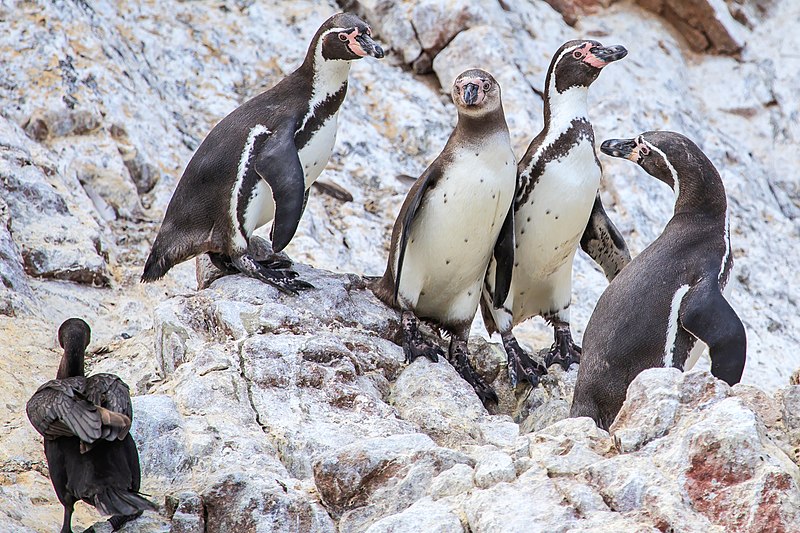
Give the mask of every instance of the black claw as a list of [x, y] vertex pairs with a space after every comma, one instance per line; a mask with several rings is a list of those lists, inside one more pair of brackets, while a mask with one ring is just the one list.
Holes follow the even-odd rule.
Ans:
[[553, 364], [559, 364], [566, 372], [573, 363], [580, 363], [581, 347], [576, 344], [572, 341], [569, 325], [565, 323], [560, 323], [555, 326], [555, 341], [551, 348], [545, 357], [545, 365], [548, 367]]
[[[113, 531], [117, 531], [119, 529], [128, 522], [137, 518], [144, 513], [140, 511], [130, 515], [115, 515], [108, 519], [108, 522], [111, 524]], [[94, 531], [92, 528], [92, 532]]]
[[515, 338], [510, 333], [504, 335], [503, 342], [507, 357], [507, 363], [509, 378], [513, 387], [516, 387], [520, 380], [529, 382], [532, 387], [538, 386], [541, 376], [546, 375], [547, 371], [546, 367], [534, 359], [523, 349], [519, 345]]
[[451, 363], [465, 381], [471, 385], [484, 406], [489, 406], [489, 404], [496, 404], [499, 402], [497, 395], [491, 386], [487, 384], [479, 374], [475, 370], [468, 359], [466, 351], [466, 342], [453, 340], [451, 343], [448, 357]]
[[410, 311], [403, 311], [401, 320], [403, 331], [403, 347], [406, 363], [412, 363], [418, 356], [425, 356], [433, 362], [437, 363], [440, 356], [444, 356], [444, 352], [437, 344], [425, 339], [419, 329], [418, 322], [415, 316]]

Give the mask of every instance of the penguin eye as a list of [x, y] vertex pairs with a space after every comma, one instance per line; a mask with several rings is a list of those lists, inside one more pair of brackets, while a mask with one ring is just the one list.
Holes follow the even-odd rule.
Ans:
[[584, 53], [583, 50], [579, 49], [573, 52], [573, 57], [576, 59], [581, 59], [584, 57]]
[[490, 82], [487, 81], [483, 83], [483, 88], [484, 92], [486, 92], [490, 90], [491, 86]]
[[347, 41], [348, 40], [348, 36], [344, 33], [339, 33], [338, 36], [339, 40], [343, 42]]
[[647, 145], [643, 144], [639, 146], [639, 154], [645, 156], [646, 156], [650, 153], [650, 149]]

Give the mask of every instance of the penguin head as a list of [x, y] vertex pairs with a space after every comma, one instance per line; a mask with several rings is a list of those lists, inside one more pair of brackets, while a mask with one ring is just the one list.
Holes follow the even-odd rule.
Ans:
[[339, 13], [329, 18], [320, 28], [317, 33], [317, 39], [321, 41], [321, 55], [326, 60], [339, 60], [350, 61], [359, 59], [366, 56], [371, 56], [379, 59], [384, 57], [383, 48], [372, 39], [372, 30], [365, 22], [355, 15], [348, 13]]
[[60, 346], [65, 349], [78, 349], [82, 351], [89, 345], [91, 338], [91, 331], [89, 325], [83, 320], [79, 318], [70, 318], [63, 322], [59, 328], [58, 333], [58, 338]]
[[461, 73], [454, 82], [451, 96], [459, 111], [468, 115], [477, 116], [492, 112], [502, 108], [500, 86], [491, 74], [481, 69], [471, 69]]
[[573, 87], [588, 87], [595, 81], [603, 67], [626, 56], [628, 51], [621, 45], [605, 47], [598, 42], [591, 40], [573, 40], [562, 45], [554, 56], [548, 71], [547, 87], [553, 82], [557, 92], [562, 93]]
[[607, 155], [628, 159], [638, 164], [650, 175], [666, 183], [675, 190], [678, 184], [678, 176], [695, 174], [696, 170], [710, 163], [696, 144], [682, 134], [669, 131], [648, 131], [632, 139], [613, 139], [605, 140], [601, 146], [601, 151]]

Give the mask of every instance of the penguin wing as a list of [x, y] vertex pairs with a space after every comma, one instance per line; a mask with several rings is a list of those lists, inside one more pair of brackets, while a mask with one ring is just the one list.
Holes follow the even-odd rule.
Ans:
[[608, 281], [612, 281], [621, 270], [632, 260], [624, 239], [604, 210], [599, 192], [597, 192], [590, 217], [580, 242], [581, 247], [603, 270]]
[[510, 288], [513, 271], [514, 255], [514, 203], [512, 199], [510, 206], [494, 248], [495, 268], [495, 278], [494, 291], [492, 304], [496, 308], [500, 308], [507, 298]]
[[295, 144], [293, 135], [289, 128], [283, 128], [283, 131], [276, 132], [264, 144], [255, 159], [254, 168], [258, 175], [268, 183], [271, 188], [275, 205], [275, 215], [271, 233], [273, 251], [278, 252], [284, 249], [292, 239], [295, 233], [304, 208], [306, 195], [305, 182], [305, 177]]
[[396, 274], [394, 278], [394, 301], [397, 301], [405, 252], [411, 227], [426, 192], [429, 188], [435, 185], [442, 173], [438, 164], [434, 161], [417, 180], [409, 191], [405, 204], [401, 210], [399, 223], [401, 224], [400, 236]]
[[746, 332], [740, 318], [724, 297], [715, 276], [702, 280], [688, 291], [680, 303], [679, 318], [681, 327], [708, 345], [710, 357], [712, 362], [711, 369], [712, 374], [732, 386], [740, 381], [746, 361]]
[[30, 399], [25, 407], [29, 419], [36, 430], [45, 437], [52, 439], [63, 436], [76, 436], [85, 442], [91, 443], [101, 437], [101, 417], [95, 406], [81, 394], [83, 378], [70, 378], [61, 380], [52, 380], [42, 385]]

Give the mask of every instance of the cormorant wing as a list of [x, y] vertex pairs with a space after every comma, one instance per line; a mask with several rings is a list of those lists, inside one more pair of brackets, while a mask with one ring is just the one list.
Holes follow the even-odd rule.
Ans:
[[96, 407], [82, 395], [85, 384], [85, 377], [73, 377], [72, 378], [51, 380], [42, 385], [31, 398], [26, 405], [26, 411], [29, 419], [38, 432], [46, 438], [52, 439], [63, 436], [76, 436], [86, 443], [91, 443], [98, 439], [102, 436], [102, 423], [101, 416]]

